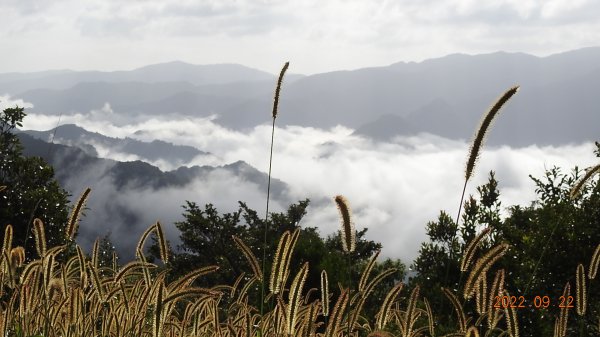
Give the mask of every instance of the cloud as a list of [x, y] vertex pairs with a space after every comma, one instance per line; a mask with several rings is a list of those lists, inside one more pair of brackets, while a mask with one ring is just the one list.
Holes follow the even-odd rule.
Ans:
[[[425, 223], [436, 219], [441, 209], [454, 215], [457, 210], [464, 177], [464, 168], [468, 147], [465, 141], [454, 141], [427, 134], [408, 137], [399, 137], [390, 142], [378, 142], [352, 135], [353, 130], [339, 126], [327, 130], [307, 127], [290, 126], [276, 129], [273, 164], [273, 177], [283, 181], [289, 185], [285, 201], [280, 200], [275, 210], [286, 209], [285, 202], [301, 200], [308, 197], [313, 201], [301, 226], [318, 227], [322, 235], [333, 234], [339, 227], [339, 218], [332, 197], [338, 194], [346, 196], [353, 210], [357, 228], [368, 228], [368, 238], [383, 243], [383, 256], [399, 257], [408, 263], [416, 256], [421, 242], [425, 240]], [[200, 158], [190, 164], [206, 165], [221, 165], [243, 160], [265, 173], [268, 169], [270, 134], [270, 125], [262, 125], [246, 132], [231, 131], [215, 124], [208, 118], [155, 118], [118, 125], [81, 115], [63, 117], [64, 123], [74, 122], [90, 130], [120, 137], [128, 136], [147, 141], [158, 139], [191, 146], [216, 154], [207, 163]], [[535, 199], [534, 185], [527, 175], [541, 176], [546, 169], [556, 165], [568, 173], [574, 166], [585, 167], [596, 163], [592, 143], [549, 147], [530, 146], [521, 148], [499, 147], [486, 147], [482, 153], [473, 179], [468, 185], [467, 194], [476, 194], [476, 186], [487, 182], [487, 173], [492, 170], [496, 172], [503, 206], [528, 205]], [[148, 224], [157, 219], [164, 219], [172, 240], [176, 233], [171, 224], [181, 213], [184, 200], [195, 200], [201, 205], [212, 201], [223, 211], [233, 211], [238, 200], [249, 202], [251, 208], [264, 213], [264, 193], [256, 185], [238, 181], [234, 177], [216, 174], [196, 181], [188, 186], [163, 190], [132, 190], [111, 194], [110, 200], [121, 205], [128, 205], [138, 213], [152, 211], [144, 216]], [[162, 169], [170, 170], [175, 168], [163, 163]]]
[[7, 108], [13, 108], [16, 106], [24, 108], [32, 108], [34, 105], [21, 99], [13, 99], [7, 94], [3, 95], [0, 95], [0, 110], [3, 110]]
[[243, 64], [276, 73], [282, 60], [290, 60], [296, 73], [310, 73], [390, 64], [399, 61], [415, 61], [457, 52], [475, 53], [503, 51], [520, 51], [543, 55], [597, 44], [600, 36], [600, 23], [596, 18], [600, 4], [591, 0], [553, 1], [515, 0], [474, 1], [470, 0], [386, 1], [334, 0], [325, 2], [313, 0], [287, 1], [169, 1], [64, 0], [47, 2], [29, 1], [5, 1], [0, 4], [0, 11], [6, 14], [0, 31], [5, 49], [13, 52], [3, 55], [0, 71], [62, 68], [115, 70], [138, 67], [151, 63], [181, 60], [199, 64], [231, 62]]

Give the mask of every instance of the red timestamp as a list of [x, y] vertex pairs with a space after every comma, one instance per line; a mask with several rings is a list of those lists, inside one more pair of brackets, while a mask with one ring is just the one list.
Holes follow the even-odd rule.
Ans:
[[536, 296], [529, 300], [529, 303], [524, 296], [495, 296], [493, 307], [497, 309], [512, 308], [529, 308], [544, 309], [549, 307], [568, 308], [574, 308], [574, 301], [573, 296], [561, 296], [556, 300], [553, 301], [549, 296]]

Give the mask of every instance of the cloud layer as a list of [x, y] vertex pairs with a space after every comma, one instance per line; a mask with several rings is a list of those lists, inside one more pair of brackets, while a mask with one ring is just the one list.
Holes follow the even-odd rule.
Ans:
[[0, 32], [4, 47], [12, 52], [1, 55], [0, 72], [21, 71], [54, 68], [96, 69], [109, 70], [134, 68], [141, 65], [178, 59], [199, 64], [230, 62], [240, 63], [276, 73], [284, 60], [292, 61], [294, 72], [309, 73], [387, 64], [399, 61], [420, 60], [456, 52], [480, 53], [502, 50], [545, 54], [594, 45], [600, 40], [600, 23], [597, 19], [600, 3], [592, 0], [553, 0], [549, 1], [517, 0], [472, 1], [468, 0], [387, 1], [334, 0], [325, 2], [313, 0], [287, 1], [282, 0], [202, 1], [177, 0], [173, 1], [60, 0], [48, 2], [32, 0], [9, 0], [0, 2], [0, 12], [5, 13]]
[[[399, 137], [390, 142], [375, 142], [352, 134], [352, 130], [340, 126], [327, 130], [302, 127], [276, 128], [273, 167], [273, 176], [289, 184], [288, 200], [275, 203], [273, 210], [280, 211], [287, 206], [284, 202], [301, 200], [308, 197], [313, 201], [301, 226], [317, 226], [323, 235], [334, 233], [339, 227], [338, 214], [332, 199], [337, 194], [345, 194], [354, 212], [354, 218], [357, 228], [369, 228], [368, 238], [384, 243], [383, 255], [401, 258], [410, 262], [417, 254], [420, 244], [425, 238], [425, 223], [435, 220], [441, 209], [453, 214], [457, 211], [464, 175], [464, 168], [468, 147], [466, 141], [453, 141], [426, 134], [410, 137]], [[264, 172], [268, 170], [270, 126], [262, 125], [244, 133], [226, 129], [213, 123], [210, 118], [154, 118], [143, 120], [121, 121], [118, 125], [102, 118], [97, 112], [62, 117], [61, 123], [75, 123], [91, 131], [104, 133], [114, 137], [131, 137], [148, 141], [159, 139], [183, 145], [191, 145], [215, 155], [210, 157], [202, 156], [189, 163], [199, 165], [220, 165], [242, 160]], [[180, 219], [184, 200], [192, 200], [199, 204], [214, 203], [222, 212], [236, 209], [238, 200], [245, 201], [260, 214], [264, 211], [265, 196], [260, 187], [224, 173], [217, 172], [209, 177], [200, 178], [187, 186], [162, 190], [94, 191], [95, 195], [109, 196], [109, 200], [129, 207], [146, 217], [148, 225], [157, 219], [164, 220], [171, 240], [176, 239], [176, 232], [171, 223]], [[568, 173], [574, 166], [585, 167], [597, 163], [593, 153], [593, 142], [555, 147], [528, 146], [523, 148], [497, 147], [484, 149], [467, 193], [475, 193], [476, 186], [486, 182], [488, 171], [495, 170], [498, 181], [504, 207], [516, 204], [527, 205], [535, 198], [534, 185], [527, 175], [541, 176], [545, 169], [558, 166]], [[56, 117], [32, 115], [25, 122], [25, 128], [48, 129], [56, 125]], [[102, 153], [109, 158], [122, 159], [122, 155], [103, 148]], [[153, 163], [165, 170], [175, 169], [168, 163]], [[121, 231], [125, 225], [113, 224], [115, 234]], [[110, 183], [98, 182], [99, 188], [113, 188]], [[145, 228], [130, 229], [133, 238]], [[97, 182], [94, 177], [84, 177], [90, 182]], [[104, 207], [98, 204], [90, 207]]]

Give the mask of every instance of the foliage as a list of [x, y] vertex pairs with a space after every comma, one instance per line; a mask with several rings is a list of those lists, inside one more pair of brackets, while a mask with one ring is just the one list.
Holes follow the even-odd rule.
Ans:
[[[201, 285], [208, 287], [229, 283], [244, 273], [249, 277], [254, 274], [245, 257], [232, 241], [232, 235], [240, 238], [252, 251], [256, 257], [262, 256], [262, 247], [264, 231], [264, 220], [244, 203], [240, 202], [237, 212], [220, 214], [212, 204], [207, 204], [202, 210], [196, 203], [188, 201], [184, 207], [184, 220], [175, 224], [180, 231], [181, 244], [173, 251], [171, 261], [168, 267], [172, 270], [170, 278], [175, 278], [185, 274], [200, 266], [211, 265], [219, 265], [219, 272], [203, 277]], [[285, 212], [270, 214], [267, 235], [267, 276], [270, 271], [273, 258], [279, 240], [285, 231], [301, 230], [290, 264], [291, 270], [299, 270], [307, 261], [310, 267], [304, 284], [307, 289], [320, 288], [320, 275], [322, 270], [328, 270], [330, 284], [348, 286], [348, 268], [339, 235], [333, 235], [323, 239], [314, 227], [301, 227], [300, 223], [309, 204], [309, 200], [304, 200], [289, 206]], [[350, 256], [356, 263], [351, 272], [351, 280], [358, 280], [361, 271], [371, 256], [381, 248], [381, 244], [366, 239], [367, 228], [357, 232], [357, 250]], [[383, 266], [398, 268], [394, 277], [377, 289], [378, 298], [389, 291], [396, 282], [403, 279], [405, 270], [404, 265], [398, 260], [389, 259], [377, 265], [376, 269], [380, 271]], [[156, 239], [154, 245], [150, 247], [151, 257], [155, 259], [159, 257]], [[338, 288], [332, 288], [335, 300], [339, 294]], [[260, 300], [252, 296], [252, 304]], [[374, 308], [369, 312], [374, 315]], [[315, 292], [314, 298], [320, 296]]]
[[[498, 269], [506, 270], [506, 288], [512, 296], [522, 296], [528, 308], [516, 310], [521, 327], [521, 336], [552, 335], [555, 321], [559, 315], [560, 296], [567, 281], [574, 288], [576, 270], [579, 264], [587, 266], [599, 242], [600, 234], [600, 185], [595, 180], [585, 186], [583, 191], [577, 199], [571, 199], [570, 192], [581, 173], [576, 167], [572, 174], [564, 174], [556, 167], [548, 170], [542, 178], [531, 177], [536, 187], [537, 199], [528, 207], [515, 205], [508, 208], [506, 217], [501, 215], [500, 194], [495, 176], [491, 173], [487, 184], [477, 188], [478, 198], [471, 197], [465, 203], [465, 210], [460, 227], [443, 210], [436, 221], [426, 224], [429, 241], [422, 244], [419, 254], [412, 266], [417, 273], [411, 280], [411, 284], [419, 284], [425, 296], [433, 306], [442, 308], [442, 314], [439, 318], [438, 329], [441, 333], [450, 331], [457, 323], [449, 303], [440, 295], [443, 284], [460, 292], [467, 276], [459, 270], [463, 250], [482, 228], [491, 228], [490, 235], [483, 239], [480, 245], [482, 252], [475, 256], [480, 257], [486, 249], [503, 242], [508, 242], [511, 248], [507, 256], [496, 264]], [[589, 335], [598, 331], [597, 321], [600, 313], [600, 302], [590, 302], [585, 317], [570, 317], [570, 331]], [[535, 296], [549, 296], [552, 305], [546, 309], [534, 307]], [[588, 298], [600, 298], [600, 287], [592, 283], [587, 290]], [[476, 310], [473, 302], [464, 306], [465, 312], [474, 314]], [[488, 272], [489, 283], [495, 274]], [[600, 144], [595, 153], [600, 156]]]
[[[21, 126], [25, 113], [23, 107], [5, 108], [0, 114], [0, 186], [7, 186], [4, 190], [0, 192], [0, 225], [3, 227], [11, 223], [14, 231], [14, 246], [24, 246], [28, 260], [37, 255], [31, 235], [32, 220], [39, 217], [44, 223], [49, 244], [53, 246], [67, 243], [63, 225], [66, 223], [68, 214], [67, 210], [68, 196], [67, 192], [61, 188], [54, 178], [54, 169], [38, 157], [23, 157], [22, 148], [18, 138], [14, 133], [16, 127]], [[4, 238], [4, 231], [0, 231], [0, 238]]]

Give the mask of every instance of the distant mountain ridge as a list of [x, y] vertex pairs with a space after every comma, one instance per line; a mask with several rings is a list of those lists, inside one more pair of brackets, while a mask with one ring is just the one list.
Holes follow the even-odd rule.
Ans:
[[[91, 156], [79, 148], [45, 142], [25, 133], [19, 133], [18, 136], [24, 147], [24, 156], [40, 156], [54, 167], [55, 176], [61, 186], [76, 198], [85, 188], [91, 187], [92, 192], [85, 211], [84, 224], [77, 241], [88, 249], [96, 239], [114, 230], [120, 234], [111, 238], [121, 257], [130, 258], [134, 251], [134, 245], [142, 231], [158, 219], [148, 217], [159, 216], [161, 221], [167, 221], [169, 228], [173, 228], [171, 221], [182, 217], [180, 206], [185, 205], [186, 197], [182, 192], [193, 192], [185, 195], [194, 195], [194, 188], [207, 186], [212, 183], [212, 178], [219, 177], [253, 185], [266, 196], [267, 175], [243, 161], [239, 161], [220, 166], [203, 166], [183, 167], [169, 171], [162, 171], [158, 168], [142, 161], [120, 162]], [[286, 205], [290, 203], [287, 195], [288, 185], [277, 179], [271, 179], [271, 196], [273, 201], [277, 200]], [[145, 196], [152, 200], [159, 200], [156, 204], [138, 200], [140, 196]], [[191, 197], [190, 201], [202, 203], [207, 201]], [[167, 210], [161, 208], [163, 203], [171, 205]], [[136, 241], [131, 241], [132, 236]]]
[[[560, 144], [596, 140], [600, 130], [599, 98], [593, 89], [600, 87], [600, 47], [591, 47], [543, 57], [517, 53], [500, 52], [480, 55], [454, 54], [421, 62], [401, 62], [382, 67], [364, 68], [351, 71], [338, 71], [301, 77], [286, 77], [281, 95], [278, 122], [278, 126], [293, 125], [327, 128], [342, 125], [355, 129], [357, 134], [380, 140], [386, 140], [395, 136], [426, 132], [454, 139], [470, 139], [482, 115], [496, 98], [509, 87], [519, 83], [521, 90], [505, 108], [489, 139], [490, 143], [518, 146]], [[195, 71], [209, 74], [194, 82], [185, 81], [181, 70], [189, 66], [175, 62], [141, 68], [134, 71], [109, 75], [85, 74], [72, 87], [59, 89], [46, 87], [41, 79], [38, 88], [25, 91], [15, 96], [35, 105], [32, 111], [50, 114], [84, 112], [100, 108], [107, 102], [119, 115], [155, 115], [218, 116], [214, 121], [230, 129], [244, 130], [269, 122], [275, 82], [275, 76], [237, 67], [208, 67], [194, 66]], [[117, 78], [123, 82], [111, 82], [105, 78]], [[0, 93], [5, 83], [0, 74]], [[51, 76], [67, 76], [60, 72]], [[150, 79], [168, 81], [172, 82], [157, 82]], [[23, 81], [36, 82], [31, 78]], [[217, 79], [222, 72], [222, 80]]]
[[196, 147], [181, 145], [176, 145], [159, 140], [155, 140], [151, 142], [144, 142], [130, 138], [116, 138], [108, 137], [96, 132], [90, 132], [74, 124], [66, 124], [50, 130], [45, 131], [25, 130], [23, 132], [37, 139], [45, 141], [53, 140], [54, 143], [77, 147], [91, 156], [98, 157], [97, 147], [101, 146], [115, 152], [138, 156], [142, 161], [153, 162], [160, 160], [165, 160], [173, 163], [177, 165], [184, 165], [188, 163], [198, 156], [210, 155], [210, 152], [199, 151]]
[[187, 82], [192, 85], [221, 84], [240, 82], [269, 81], [275, 76], [266, 72], [236, 64], [195, 65], [179, 61], [155, 64], [131, 70], [115, 71], [72, 71], [68, 70], [27, 73], [14, 73], [0, 74], [0, 92], [7, 92], [14, 94], [37, 88], [60, 89], [66, 89], [82, 82], [104, 82], [108, 83], [129, 82], [157, 83], [162, 82]]

